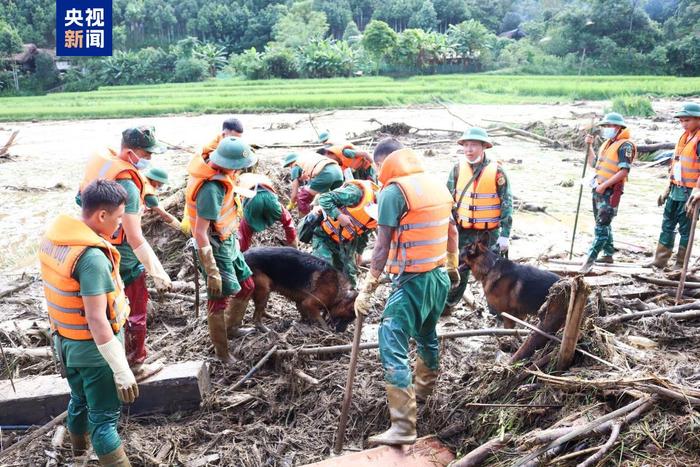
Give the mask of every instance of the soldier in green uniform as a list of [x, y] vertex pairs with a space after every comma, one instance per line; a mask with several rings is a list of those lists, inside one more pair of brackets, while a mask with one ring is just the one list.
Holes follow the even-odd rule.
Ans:
[[[585, 140], [588, 147], [587, 152], [587, 163], [596, 170], [591, 182], [593, 210], [595, 221], [594, 239], [580, 272], [587, 273], [596, 261], [609, 264], [613, 262], [614, 247], [611, 223], [616, 214], [624, 188], [624, 184], [629, 172], [636, 153], [636, 147], [630, 139], [630, 134], [623, 118], [620, 114], [612, 112], [605, 115], [598, 125], [602, 127], [602, 136], [605, 140], [600, 149], [600, 155], [596, 157], [593, 147], [594, 135], [587, 135]], [[602, 250], [603, 256], [597, 259]]]
[[[459, 237], [459, 252], [465, 247], [474, 243], [483, 235], [488, 235], [488, 243], [491, 248], [503, 254], [508, 250], [512, 224], [512, 196], [509, 181], [503, 168], [498, 162], [488, 158], [484, 150], [493, 146], [486, 131], [480, 128], [474, 127], [467, 130], [457, 142], [462, 146], [464, 154], [449, 173], [447, 187], [452, 195], [455, 205], [453, 212], [453, 220], [457, 225]], [[451, 290], [447, 298], [446, 314], [459, 303], [465, 291], [470, 269], [462, 267], [460, 271], [460, 284]]]

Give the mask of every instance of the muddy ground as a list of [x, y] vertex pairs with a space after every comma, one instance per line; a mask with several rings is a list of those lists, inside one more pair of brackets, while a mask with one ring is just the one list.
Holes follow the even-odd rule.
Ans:
[[[274, 345], [283, 348], [350, 343], [354, 326], [337, 335], [297, 321], [296, 311], [283, 299], [271, 300], [270, 333], [231, 342], [239, 364], [226, 370], [213, 360], [203, 315], [196, 319], [190, 302], [174, 299], [154, 303], [149, 318], [149, 347], [164, 363], [196, 359], [210, 360], [213, 390], [200, 411], [166, 417], [124, 417], [121, 433], [135, 465], [195, 463], [210, 456], [211, 465], [301, 465], [330, 456], [349, 359], [347, 355], [278, 359], [268, 364], [237, 392], [229, 389]], [[21, 274], [36, 275], [35, 244], [48, 221], [60, 212], [77, 212], [73, 199], [91, 148], [118, 144], [121, 129], [142, 122], [154, 124], [160, 138], [175, 148], [153, 162], [171, 172], [172, 193], [183, 184], [189, 151], [214, 137], [225, 115], [205, 115], [148, 119], [2, 124], [0, 144], [12, 128], [21, 130], [9, 161], [0, 163], [0, 234], [3, 256], [0, 260], [3, 284], [21, 280]], [[442, 342], [443, 368], [436, 395], [419, 411], [419, 435], [435, 433], [455, 451], [466, 452], [500, 433], [525, 433], [535, 428], [545, 428], [572, 414], [590, 418], [623, 406], [632, 396], [625, 390], [552, 386], [534, 379], [513, 379], [518, 372], [505, 363], [523, 338], [480, 337]], [[595, 318], [641, 307], [671, 304], [669, 288], [653, 289], [622, 271], [594, 291], [599, 298], [584, 324], [585, 348], [628, 368], [627, 378], [652, 372], [679, 385], [698, 387], [698, 330], [692, 325], [655, 317], [603, 329]], [[551, 148], [527, 139], [498, 136], [489, 155], [503, 161], [515, 196], [529, 204], [546, 207], [546, 213], [519, 210], [515, 213], [510, 258], [533, 262], [544, 257], [564, 257], [569, 245], [578, 195], [582, 156], [581, 149]], [[698, 465], [698, 415], [687, 404], [664, 400], [629, 429], [599, 465]], [[639, 162], [633, 169], [614, 228], [622, 262], [641, 263], [655, 243], [662, 218], [655, 200], [666, 184], [667, 168], [641, 168]], [[404, 122], [414, 127], [460, 131], [467, 125], [440, 107], [339, 111], [314, 115], [313, 126], [347, 138], [370, 135], [382, 123]], [[487, 127], [502, 122], [523, 127], [540, 121], [554, 133], [567, 126], [573, 134], [590, 124], [589, 112], [601, 113], [607, 102], [575, 105], [481, 106], [455, 105], [450, 110], [471, 123]], [[387, 426], [387, 415], [377, 351], [364, 351], [361, 357], [346, 442], [347, 450], [363, 449], [367, 436]], [[240, 115], [248, 141], [262, 145], [311, 143], [317, 135], [307, 115], [299, 114]], [[458, 156], [458, 146], [449, 142], [429, 143], [456, 138], [446, 132], [428, 131], [404, 138], [426, 156], [430, 170], [443, 179]], [[500, 323], [486, 311], [479, 284], [470, 285], [470, 301], [440, 322], [439, 331], [495, 327]], [[655, 119], [629, 119], [636, 140], [673, 141], [679, 132], [671, 116], [676, 102], [655, 101]], [[41, 290], [38, 283], [0, 303], [0, 322], [33, 319], [42, 324]], [[12, 458], [12, 465], [60, 465], [70, 462], [69, 445], [51, 449], [49, 433]], [[167, 260], [170, 275], [192, 280], [179, 254], [184, 239], [154, 224], [147, 231]], [[564, 376], [622, 379], [621, 375], [587, 358], [577, 358], [575, 367]], [[590, 243], [593, 225], [589, 194], [584, 193], [575, 253], [580, 257]], [[53, 373], [51, 361], [21, 359], [11, 361], [14, 377]], [[44, 338], [34, 333], [27, 343], [15, 329], [2, 327], [0, 341], [5, 345], [46, 346]], [[289, 148], [261, 148], [262, 169], [277, 177], [282, 175], [277, 163]], [[375, 341], [382, 301], [389, 289], [383, 286], [364, 333], [364, 341]], [[468, 402], [555, 405], [554, 409], [472, 408]], [[508, 465], [522, 453], [511, 447], [490, 460], [488, 465]], [[605, 437], [594, 435], [567, 450], [580, 450], [604, 443]], [[627, 341], [630, 335], [654, 340], [656, 346], [639, 350]], [[298, 368], [319, 381], [314, 386], [293, 376]], [[3, 432], [0, 441], [6, 447], [22, 433]], [[274, 244], [282, 232], [274, 232], [260, 241]], [[575, 459], [557, 461], [556, 465], [576, 465]]]

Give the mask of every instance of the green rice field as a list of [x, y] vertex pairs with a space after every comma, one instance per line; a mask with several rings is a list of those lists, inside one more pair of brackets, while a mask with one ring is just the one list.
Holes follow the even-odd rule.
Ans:
[[0, 98], [0, 121], [11, 121], [133, 117], [188, 113], [259, 112], [276, 112], [422, 104], [438, 101], [457, 103], [496, 104], [515, 104], [569, 102], [580, 99], [602, 100], [626, 96], [642, 96], [663, 97], [700, 95], [700, 77], [682, 78], [663, 76], [539, 76], [476, 74], [422, 76], [403, 79], [385, 77], [248, 81], [237, 79], [222, 79], [196, 83], [104, 87], [92, 92], [58, 93], [44, 96]]

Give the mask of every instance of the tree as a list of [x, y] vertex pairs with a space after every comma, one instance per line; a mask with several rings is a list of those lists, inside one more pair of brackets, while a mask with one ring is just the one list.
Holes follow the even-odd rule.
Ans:
[[307, 78], [326, 78], [338, 76], [350, 76], [354, 68], [354, 50], [350, 48], [348, 44], [344, 42], [326, 39], [313, 41], [301, 48], [300, 63], [300, 67]]
[[349, 0], [349, 4], [353, 17], [354, 21], [360, 29], [364, 29], [370, 20], [372, 16], [374, 9], [374, 0]]
[[469, 20], [456, 25], [451, 25], [447, 33], [451, 45], [458, 54], [475, 65], [477, 69], [483, 68], [493, 57], [491, 52], [498, 40], [498, 37], [487, 29], [483, 24], [475, 20]]
[[5, 58], [22, 51], [22, 41], [17, 30], [9, 24], [0, 19], [0, 58]]
[[427, 31], [437, 29], [438, 23], [436, 11], [431, 0], [425, 0], [421, 6], [421, 8], [412, 15], [408, 23], [409, 28], [418, 28]]
[[362, 41], [362, 45], [367, 52], [378, 62], [393, 50], [397, 43], [397, 33], [385, 22], [376, 20], [372, 20], [367, 26], [363, 34]]
[[419, 9], [423, 0], [383, 0], [377, 6], [373, 14], [372, 19], [381, 20], [386, 22], [392, 26], [394, 30], [401, 31], [406, 28], [413, 13]]
[[328, 29], [328, 24], [324, 13], [312, 10], [313, 0], [297, 1], [293, 4], [288, 13], [281, 17], [273, 29], [273, 36], [277, 42], [293, 48], [300, 47], [316, 40], [322, 39], [325, 35]]
[[225, 47], [218, 46], [212, 43], [199, 43], [194, 47], [193, 56], [206, 64], [208, 72], [211, 77], [215, 77], [217, 72], [226, 65], [227, 59]]
[[352, 45], [360, 41], [362, 36], [361, 32], [357, 26], [354, 21], [350, 21], [347, 26], [342, 36], [342, 40], [347, 42]]
[[352, 19], [352, 14], [348, 0], [314, 0], [314, 9], [325, 13], [330, 29], [332, 36], [336, 38], [340, 38], [347, 25]]
[[519, 27], [519, 26], [522, 21], [520, 15], [514, 12], [506, 13], [501, 22], [499, 29], [500, 32], [504, 32], [513, 30]]
[[240, 51], [254, 47], [258, 49], [263, 49], [267, 43], [271, 41], [273, 36], [273, 28], [280, 18], [288, 12], [286, 5], [274, 4], [270, 3], [249, 18], [247, 27], [239, 44], [236, 44], [233, 50]]
[[445, 33], [451, 24], [457, 24], [470, 18], [471, 17], [471, 13], [464, 0], [433, 0], [433, 4], [437, 15], [438, 23], [438, 31]]

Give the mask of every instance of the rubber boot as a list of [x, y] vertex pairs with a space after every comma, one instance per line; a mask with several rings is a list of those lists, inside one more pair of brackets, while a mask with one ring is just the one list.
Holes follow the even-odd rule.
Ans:
[[120, 447], [109, 453], [98, 457], [101, 466], [108, 467], [131, 467], [131, 464], [125, 453], [123, 443]]
[[411, 444], [415, 443], [417, 435], [416, 430], [416, 419], [417, 409], [415, 392], [413, 385], [403, 388], [387, 384], [386, 388], [391, 422], [390, 428], [384, 432], [368, 438], [368, 445], [396, 445]]
[[672, 254], [672, 250], [668, 248], [660, 243], [658, 243], [653, 261], [644, 265], [650, 267], [654, 267], [662, 269], [667, 266]]
[[245, 328], [241, 327], [246, 311], [249, 299], [243, 299], [231, 298], [224, 313], [225, 315], [226, 329], [228, 337], [241, 337], [254, 332], [254, 329], [249, 327]]
[[672, 267], [673, 270], [681, 270], [683, 267], [684, 262], [687, 249], [687, 247], [679, 246], [676, 256], [674, 265]]
[[432, 393], [439, 374], [439, 370], [432, 370], [427, 367], [422, 358], [418, 357], [416, 363], [414, 381], [416, 401], [420, 402], [424, 402]]
[[596, 259], [596, 261], [594, 262], [598, 263], [609, 264], [613, 264], [614, 262], [612, 255], [606, 255]]
[[581, 267], [579, 271], [580, 273], [585, 274], [589, 272], [592, 268], [595, 262], [595, 257], [589, 256], [588, 256], [586, 260]]
[[214, 346], [216, 357], [225, 364], [229, 364], [233, 363], [233, 360], [229, 353], [225, 317], [224, 313], [209, 313], [207, 317], [208, 327], [210, 338]]
[[88, 433], [81, 434], [69, 433], [71, 444], [73, 457], [78, 457], [82, 456], [86, 453], [89, 443], [89, 437]]

